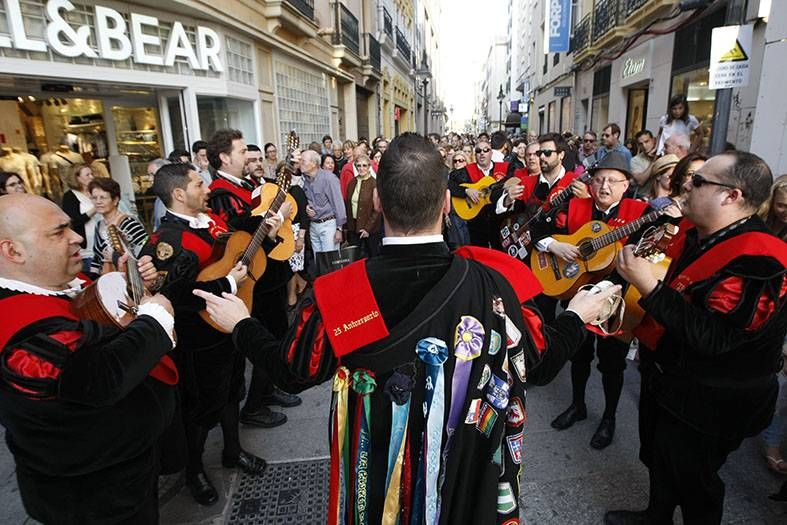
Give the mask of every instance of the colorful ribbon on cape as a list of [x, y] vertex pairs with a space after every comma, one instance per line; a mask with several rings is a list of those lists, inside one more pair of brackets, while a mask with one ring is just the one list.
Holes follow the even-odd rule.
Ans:
[[416, 348], [417, 355], [425, 364], [425, 388], [424, 413], [426, 420], [424, 439], [414, 498], [412, 524], [423, 523], [430, 525], [436, 523], [438, 496], [437, 481], [440, 469], [440, 456], [445, 406], [445, 381], [443, 365], [448, 357], [448, 349], [445, 342], [436, 338], [427, 338], [419, 341]]
[[352, 389], [357, 395], [356, 403], [355, 426], [354, 436], [355, 440], [354, 469], [354, 523], [361, 525], [368, 525], [368, 515], [369, 469], [371, 462], [371, 435], [370, 431], [371, 419], [371, 403], [370, 396], [376, 388], [376, 382], [374, 376], [370, 371], [358, 370], [353, 373], [352, 380]]
[[408, 424], [408, 420], [411, 403], [411, 392], [414, 386], [414, 378], [397, 369], [385, 384], [385, 393], [391, 398], [392, 416], [391, 438], [389, 444], [385, 499], [382, 520], [382, 525], [395, 525], [399, 522], [400, 504], [400, 497], [405, 446]]
[[347, 472], [349, 456], [348, 452], [349, 446], [347, 418], [348, 414], [348, 394], [350, 382], [350, 374], [348, 369], [344, 367], [339, 367], [334, 375], [333, 388], [332, 424], [331, 433], [331, 463], [328, 525], [343, 525], [346, 520]]

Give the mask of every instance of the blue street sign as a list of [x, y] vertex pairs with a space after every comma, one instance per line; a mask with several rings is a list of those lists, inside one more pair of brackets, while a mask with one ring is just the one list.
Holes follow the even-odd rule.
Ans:
[[571, 0], [547, 0], [546, 4], [545, 37], [545, 53], [568, 52], [570, 49], [571, 11]]

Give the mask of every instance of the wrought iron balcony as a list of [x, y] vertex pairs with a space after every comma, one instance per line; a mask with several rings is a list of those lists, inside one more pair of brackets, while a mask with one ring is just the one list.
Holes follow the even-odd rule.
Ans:
[[635, 13], [638, 9], [642, 7], [646, 4], [650, 2], [650, 0], [625, 0], [625, 13], [626, 17], [630, 16]]
[[383, 24], [384, 34], [388, 36], [388, 38], [393, 39], [394, 36], [393, 31], [393, 23], [392, 18], [390, 14], [386, 8], [383, 8]]
[[571, 43], [571, 51], [576, 55], [588, 48], [590, 44], [592, 24], [592, 13], [589, 13], [578, 23], [574, 29], [574, 34]]
[[411, 50], [410, 45], [405, 36], [397, 26], [396, 31], [396, 49], [398, 52], [400, 57], [408, 63], [410, 62], [411, 58]]
[[357, 55], [360, 55], [360, 49], [359, 26], [358, 19], [342, 4], [336, 1], [335, 6], [335, 25], [338, 29], [333, 36], [333, 45], [343, 45]]
[[305, 17], [311, 20], [315, 19], [314, 18], [314, 0], [287, 0], [285, 1], [293, 7]]
[[373, 70], [379, 73], [381, 70], [381, 55], [380, 44], [371, 33], [365, 33], [366, 43], [366, 50], [369, 62]]
[[595, 4], [594, 13], [594, 20], [592, 30], [593, 41], [596, 41], [620, 25], [621, 25], [625, 18], [625, 6], [626, 0], [602, 0]]

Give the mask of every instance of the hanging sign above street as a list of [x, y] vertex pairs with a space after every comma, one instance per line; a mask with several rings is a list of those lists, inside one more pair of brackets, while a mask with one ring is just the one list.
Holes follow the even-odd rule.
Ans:
[[548, 0], [545, 2], [546, 8], [544, 39], [544, 52], [549, 53], [568, 52], [570, 48], [571, 14], [571, 0]]
[[748, 86], [749, 80], [753, 34], [753, 25], [733, 25], [714, 28], [712, 34], [710, 60], [709, 89], [723, 89]]

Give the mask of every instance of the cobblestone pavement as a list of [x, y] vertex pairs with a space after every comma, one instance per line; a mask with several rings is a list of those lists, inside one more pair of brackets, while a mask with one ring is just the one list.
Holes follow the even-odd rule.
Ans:
[[[588, 386], [588, 419], [561, 433], [548, 426], [552, 418], [569, 405], [570, 385], [568, 367], [549, 386], [529, 389], [528, 398], [529, 417], [525, 441], [525, 464], [520, 501], [524, 524], [599, 524], [606, 509], [643, 508], [647, 500], [647, 472], [637, 459], [638, 440], [636, 427], [639, 378], [633, 366], [629, 365], [617, 420], [617, 432], [613, 444], [604, 451], [596, 451], [588, 445], [603, 409], [600, 376], [594, 371]], [[268, 460], [284, 462], [327, 457], [327, 428], [330, 392], [327, 384], [303, 393], [303, 406], [284, 410], [290, 419], [285, 426], [268, 430], [243, 428], [241, 435], [244, 447]], [[787, 523], [787, 505], [770, 501], [766, 497], [778, 489], [782, 479], [766, 468], [759, 439], [750, 439], [730, 457], [722, 472], [727, 488], [724, 524], [766, 524]], [[210, 508], [200, 507], [193, 502], [177, 476], [162, 481], [162, 500], [161, 519], [164, 524], [219, 524], [227, 522], [232, 506], [232, 498], [239, 481], [238, 473], [220, 466], [221, 433], [214, 430], [210, 436], [205, 461], [209, 475], [223, 496], [218, 503]], [[13, 462], [3, 446], [0, 455], [0, 474], [1, 488], [0, 523], [18, 524], [27, 522], [15, 482]]]

